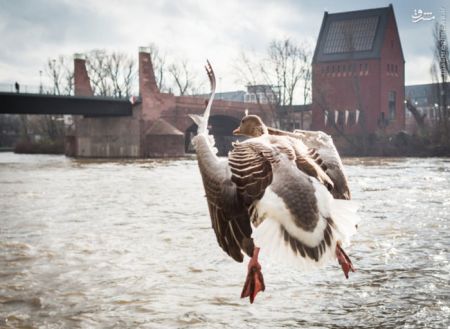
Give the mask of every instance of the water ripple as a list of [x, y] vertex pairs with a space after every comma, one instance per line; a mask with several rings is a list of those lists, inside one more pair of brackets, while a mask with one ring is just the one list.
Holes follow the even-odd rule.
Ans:
[[20, 155], [0, 153], [0, 328], [292, 328], [446, 328], [450, 317], [449, 262], [450, 167], [448, 159], [416, 159], [350, 158], [344, 160], [354, 198], [360, 205], [361, 225], [349, 252], [358, 271], [346, 281], [336, 264], [320, 271], [303, 273], [266, 260], [263, 264], [267, 289], [252, 306], [239, 298], [247, 265], [233, 262], [219, 248], [211, 228], [198, 169], [194, 159], [154, 161], [147, 160], [129, 161], [73, 160], [58, 156]]

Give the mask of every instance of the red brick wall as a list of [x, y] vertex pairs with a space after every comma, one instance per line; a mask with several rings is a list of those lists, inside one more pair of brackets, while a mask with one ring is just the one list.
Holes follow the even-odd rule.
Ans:
[[404, 61], [395, 19], [393, 15], [389, 15], [386, 31], [385, 39], [383, 45], [381, 53], [381, 57], [380, 74], [382, 79], [381, 82], [381, 89], [380, 100], [381, 104], [379, 113], [384, 112], [387, 119], [389, 114], [388, 101], [388, 96], [390, 91], [395, 91], [396, 95], [396, 115], [394, 120], [390, 120], [386, 128], [386, 132], [397, 132], [405, 129], [405, 106], [404, 101], [405, 97], [404, 80], [405, 82], [404, 69]]
[[[168, 107], [163, 111], [161, 113], [161, 117], [173, 125], [182, 132], [184, 132], [194, 123], [187, 114], [196, 114], [200, 115], [204, 113], [206, 99], [200, 97], [184, 96], [175, 97], [175, 107]], [[248, 109], [249, 113], [258, 115], [269, 125], [273, 125], [272, 119], [270, 113], [270, 106], [261, 104], [261, 105], [251, 103], [235, 102], [220, 100], [214, 100], [211, 111], [211, 115], [222, 115], [232, 117], [240, 121], [245, 114], [245, 109]]]
[[146, 140], [144, 152], [144, 158], [149, 158], [176, 157], [183, 156], [185, 153], [184, 135], [147, 135]]
[[[312, 90], [313, 96], [312, 117], [312, 128], [315, 130], [323, 130], [332, 134], [336, 132], [330, 123], [326, 126], [324, 124], [324, 109], [331, 111], [347, 111], [355, 112], [358, 108], [360, 111], [359, 125], [345, 125], [340, 128], [347, 133], [359, 133], [363, 131], [374, 131], [377, 125], [376, 118], [380, 103], [380, 90], [379, 59], [366, 60], [318, 63], [313, 64], [313, 71]], [[346, 68], [355, 66], [355, 71], [348, 72], [348, 70], [341, 72], [344, 64]], [[336, 71], [339, 66], [339, 72]], [[334, 74], [332, 71], [334, 66]]]
[[90, 80], [87, 71], [86, 66], [85, 59], [81, 58], [74, 58], [74, 94], [77, 96], [93, 96], [93, 91], [90, 84]]

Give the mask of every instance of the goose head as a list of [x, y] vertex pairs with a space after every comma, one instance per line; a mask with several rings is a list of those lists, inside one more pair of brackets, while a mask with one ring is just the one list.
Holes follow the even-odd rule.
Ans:
[[251, 137], [258, 137], [265, 134], [268, 134], [268, 129], [259, 116], [255, 115], [247, 115], [242, 119], [239, 127], [233, 131], [233, 135], [243, 135]]

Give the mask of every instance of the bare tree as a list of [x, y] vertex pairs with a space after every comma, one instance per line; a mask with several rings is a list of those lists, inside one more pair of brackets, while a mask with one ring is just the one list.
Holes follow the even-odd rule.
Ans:
[[303, 83], [303, 104], [306, 105], [306, 104], [311, 102], [311, 96], [312, 98], [311, 92], [312, 88], [311, 84], [312, 78], [312, 70], [311, 66], [312, 58], [312, 52], [307, 50], [302, 54], [303, 59], [302, 64], [303, 62], [303, 79], [302, 77]]
[[[277, 116], [277, 109], [283, 107], [287, 112], [288, 117], [290, 121], [294, 121], [292, 113], [292, 106], [295, 99], [301, 98], [297, 96], [300, 92], [299, 87], [303, 82], [302, 93], [303, 104], [306, 104], [311, 99], [311, 53], [310, 48], [304, 45], [296, 45], [288, 38], [283, 40], [274, 40], [269, 45], [266, 57], [259, 59], [250, 58], [247, 54], [241, 53], [236, 70], [241, 81], [249, 85], [257, 85], [262, 84], [273, 88], [265, 90], [276, 95], [276, 99], [272, 102], [273, 108], [272, 114], [275, 123]], [[270, 95], [265, 95], [266, 100]], [[291, 125], [295, 124], [291, 122]]]
[[62, 116], [43, 115], [36, 118], [34, 124], [35, 128], [34, 131], [42, 136], [46, 139], [53, 142], [60, 141], [64, 138], [64, 127], [63, 120]]
[[14, 146], [15, 141], [20, 137], [21, 131], [23, 131], [21, 123], [22, 118], [21, 117], [26, 115], [6, 114], [0, 114], [0, 147], [10, 147]]
[[[57, 59], [48, 59], [46, 69], [45, 71], [51, 82], [52, 88], [51, 93], [58, 95], [73, 95], [74, 91], [74, 74], [72, 62], [68, 57], [60, 55]], [[25, 116], [21, 119], [25, 139], [29, 140], [30, 122], [31, 122], [31, 129], [52, 142], [63, 139], [64, 133], [61, 115], [51, 116], [53, 115], [43, 115], [41, 116], [35, 117], [30, 120]]]
[[168, 70], [174, 82], [174, 85], [177, 89], [179, 95], [192, 94], [192, 92], [195, 88], [195, 84], [194, 76], [191, 69], [190, 69], [186, 60], [184, 60], [178, 64], [179, 63], [174, 63], [169, 66]]
[[120, 98], [123, 97], [129, 97], [135, 80], [136, 72], [135, 61], [131, 58], [129, 58], [125, 53], [114, 52], [106, 57], [106, 62], [105, 66], [106, 70], [106, 78], [111, 86], [111, 96]]
[[23, 115], [19, 115], [20, 121], [20, 137], [21, 139], [26, 141], [30, 141], [30, 132], [28, 120], [28, 116], [25, 114]]
[[166, 57], [165, 53], [160, 50], [158, 46], [153, 43], [151, 43], [148, 48], [149, 48], [152, 62], [156, 80], [157, 85], [160, 91], [167, 91], [168, 89], [166, 85], [165, 77], [166, 67]]
[[280, 104], [278, 94], [276, 87], [274, 87], [270, 78], [264, 71], [264, 58], [258, 58], [256, 54], [250, 54], [243, 52], [241, 52], [236, 62], [235, 70], [237, 74], [237, 81], [246, 85], [248, 90], [253, 86], [264, 85], [261, 89], [265, 102], [263, 103], [260, 95], [256, 94], [255, 96], [255, 100], [258, 105], [268, 107], [271, 118], [272, 124], [275, 128], [279, 128], [280, 126], [277, 113], [277, 110]]
[[425, 120], [426, 115], [421, 113], [420, 112], [417, 108], [417, 107], [413, 105], [410, 98], [406, 99], [406, 106], [407, 108], [413, 116], [421, 132], [425, 132], [426, 129]]
[[125, 96], [128, 97], [132, 94], [133, 86], [135, 85], [137, 77], [137, 72], [136, 61], [132, 59], [134, 58], [129, 57], [125, 60], [123, 68], [123, 91], [125, 92]]
[[449, 51], [447, 34], [446, 33], [445, 21], [443, 18], [441, 22], [436, 22], [433, 31], [433, 39], [434, 43], [433, 54], [434, 59], [430, 70], [432, 78], [436, 85], [437, 112], [437, 120], [434, 135], [435, 142], [445, 145], [449, 148], [450, 144], [450, 115], [448, 107], [449, 87], [448, 77], [449, 75]]
[[106, 50], [97, 49], [90, 52], [87, 56], [87, 68], [94, 94], [102, 96], [111, 96], [112, 86], [109, 80], [108, 67], [108, 60]]
[[262, 66], [261, 69], [264, 75], [268, 77], [268, 80], [273, 81], [273, 84], [279, 88], [279, 101], [280, 105], [288, 106], [292, 106], [295, 92], [299, 82], [304, 79], [306, 75], [310, 74], [310, 65], [309, 60], [310, 58], [304, 48], [296, 45], [289, 39], [277, 40], [272, 41], [269, 47], [268, 52], [269, 57], [266, 61], [267, 65]]
[[137, 68], [136, 61], [125, 53], [119, 52], [115, 52], [109, 53], [105, 50], [98, 49], [90, 52], [87, 57], [87, 67], [94, 93], [101, 96], [124, 97], [130, 96], [135, 85], [137, 74]]
[[73, 70], [67, 57], [61, 55], [56, 59], [48, 59], [46, 67], [45, 72], [51, 82], [52, 89], [50, 92], [57, 95], [69, 95], [73, 94], [74, 88], [74, 75]]

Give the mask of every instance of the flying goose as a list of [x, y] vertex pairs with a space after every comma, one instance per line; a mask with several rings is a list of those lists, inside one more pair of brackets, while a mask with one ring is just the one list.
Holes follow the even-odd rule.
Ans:
[[215, 76], [209, 61], [206, 68], [211, 84], [211, 95], [203, 115], [190, 115], [198, 127], [198, 132], [192, 141], [196, 151], [198, 163], [202, 178], [212, 224], [219, 246], [236, 261], [243, 262], [244, 257], [243, 252], [251, 258], [248, 265], [248, 272], [240, 298], [249, 297], [252, 304], [258, 292], [266, 289], [258, 258], [260, 250], [277, 258], [306, 269], [324, 265], [330, 260], [337, 259], [346, 277], [350, 271], [354, 271], [352, 263], [342, 247], [349, 243], [350, 236], [355, 233], [358, 220], [355, 207], [349, 200], [350, 194], [345, 177], [342, 171], [342, 164], [331, 140], [322, 133], [315, 135], [309, 132], [290, 133], [267, 127], [257, 115], [245, 115], [234, 134], [252, 137], [242, 142], [236, 142], [228, 155], [228, 159], [217, 157], [213, 136], [209, 135], [207, 127], [210, 112], [215, 93]]

